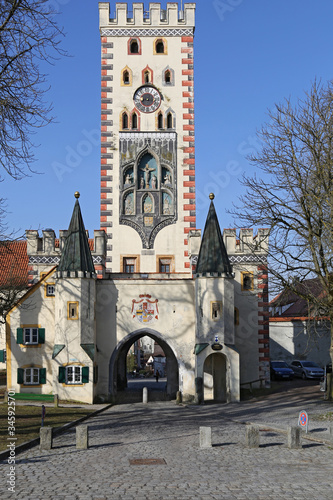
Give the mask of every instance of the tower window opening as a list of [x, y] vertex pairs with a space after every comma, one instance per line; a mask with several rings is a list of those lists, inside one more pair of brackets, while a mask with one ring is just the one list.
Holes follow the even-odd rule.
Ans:
[[159, 113], [158, 118], [158, 129], [163, 129], [163, 117], [162, 113]]
[[138, 54], [139, 52], [139, 48], [138, 41], [135, 39], [130, 42], [130, 53], [133, 54]]
[[130, 82], [129, 72], [126, 69], [123, 74], [123, 80], [124, 84], [129, 84]]
[[156, 43], [156, 53], [160, 54], [164, 54], [165, 50], [164, 48], [164, 44], [162, 40], [158, 40]]
[[170, 85], [171, 81], [171, 73], [168, 69], [165, 73], [165, 83], [169, 83]]
[[173, 127], [173, 118], [171, 113], [168, 113], [167, 118], [167, 127], [168, 129], [172, 129]]
[[123, 113], [122, 116], [122, 129], [128, 129], [128, 117], [127, 113]]
[[145, 71], [144, 76], [144, 82], [146, 83], [150, 83], [150, 75], [149, 71]]
[[132, 129], [137, 129], [138, 127], [138, 118], [136, 113], [133, 113], [132, 118]]

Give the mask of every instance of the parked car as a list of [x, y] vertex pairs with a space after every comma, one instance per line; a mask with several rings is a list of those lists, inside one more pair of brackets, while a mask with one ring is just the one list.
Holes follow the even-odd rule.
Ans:
[[270, 370], [271, 378], [272, 380], [283, 379], [287, 379], [292, 380], [294, 376], [294, 372], [288, 365], [285, 361], [271, 361], [270, 364]]
[[304, 379], [319, 379], [324, 377], [324, 370], [317, 364], [311, 361], [305, 361], [295, 360], [291, 362], [290, 366], [295, 373], [295, 376], [300, 377]]

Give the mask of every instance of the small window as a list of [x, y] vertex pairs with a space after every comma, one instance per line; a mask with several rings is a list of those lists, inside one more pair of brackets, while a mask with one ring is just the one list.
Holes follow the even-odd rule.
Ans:
[[122, 115], [122, 129], [128, 129], [128, 116], [126, 112], [125, 111]]
[[50, 297], [51, 296], [55, 296], [55, 285], [53, 284], [47, 284], [46, 287], [46, 296]]
[[241, 277], [241, 287], [242, 291], [248, 291], [253, 290], [254, 286], [253, 281], [253, 273], [249, 272], [242, 272]]
[[218, 302], [211, 302], [211, 318], [213, 321], [217, 321], [221, 319], [222, 315], [222, 302], [220, 301], [216, 301]]
[[156, 46], [156, 53], [159, 54], [163, 54], [165, 53], [165, 49], [163, 40], [157, 40], [156, 43], [155, 48]]
[[130, 53], [133, 54], [138, 54], [139, 52], [139, 45], [137, 40], [136, 39], [132, 39], [130, 43]]
[[24, 337], [24, 344], [38, 344], [38, 328], [25, 328], [23, 329]]
[[26, 368], [24, 371], [24, 384], [29, 385], [38, 385], [39, 383], [39, 368]]
[[80, 366], [75, 365], [71, 365], [66, 367], [66, 384], [81, 384], [82, 382], [82, 367]]
[[132, 115], [132, 129], [137, 129], [138, 127], [138, 118], [136, 113], [134, 112]]
[[148, 70], [144, 72], [144, 83], [150, 83], [150, 73]]
[[167, 118], [167, 127], [168, 129], [172, 129], [173, 127], [173, 118], [172, 113], [168, 113]]
[[168, 71], [165, 71], [165, 82], [166, 84], [170, 84], [171, 82], [171, 74], [170, 70], [166, 70]]
[[123, 73], [123, 82], [126, 86], [127, 85], [130, 83], [130, 76], [128, 70], [125, 70]]
[[129, 258], [125, 257], [123, 263], [123, 271], [126, 273], [135, 273], [136, 271], [136, 258]]
[[78, 318], [78, 302], [68, 302], [68, 319], [71, 320], [77, 320]]
[[162, 129], [164, 128], [163, 125], [163, 117], [162, 113], [159, 113], [158, 116], [158, 129]]
[[159, 261], [159, 272], [162, 273], [168, 273], [172, 272], [172, 259], [170, 258], [160, 258]]
[[239, 325], [239, 310], [236, 306], [234, 309], [234, 323], [236, 326]]

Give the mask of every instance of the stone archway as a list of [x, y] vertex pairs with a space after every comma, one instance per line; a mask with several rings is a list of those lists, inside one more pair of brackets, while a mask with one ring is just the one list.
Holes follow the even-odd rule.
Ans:
[[127, 354], [131, 345], [141, 337], [148, 336], [155, 340], [162, 347], [167, 359], [166, 367], [167, 387], [167, 396], [170, 398], [174, 398], [179, 388], [179, 369], [176, 352], [175, 351], [159, 332], [148, 328], [144, 328], [133, 332], [128, 335], [121, 340], [113, 352], [110, 360], [109, 369], [109, 393], [112, 398], [116, 397], [118, 391], [121, 391], [125, 389], [127, 384], [126, 361]]
[[227, 387], [227, 360], [225, 355], [221, 353], [213, 353], [206, 357], [203, 369], [203, 379], [204, 401], [211, 400], [222, 402], [227, 402], [228, 398]]

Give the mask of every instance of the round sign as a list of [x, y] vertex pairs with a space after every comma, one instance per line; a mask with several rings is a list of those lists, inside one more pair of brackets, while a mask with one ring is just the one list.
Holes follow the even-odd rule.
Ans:
[[306, 426], [307, 424], [308, 416], [307, 418], [307, 413], [305, 411], [301, 411], [303, 412], [300, 412], [299, 419], [299, 424], [302, 426]]

